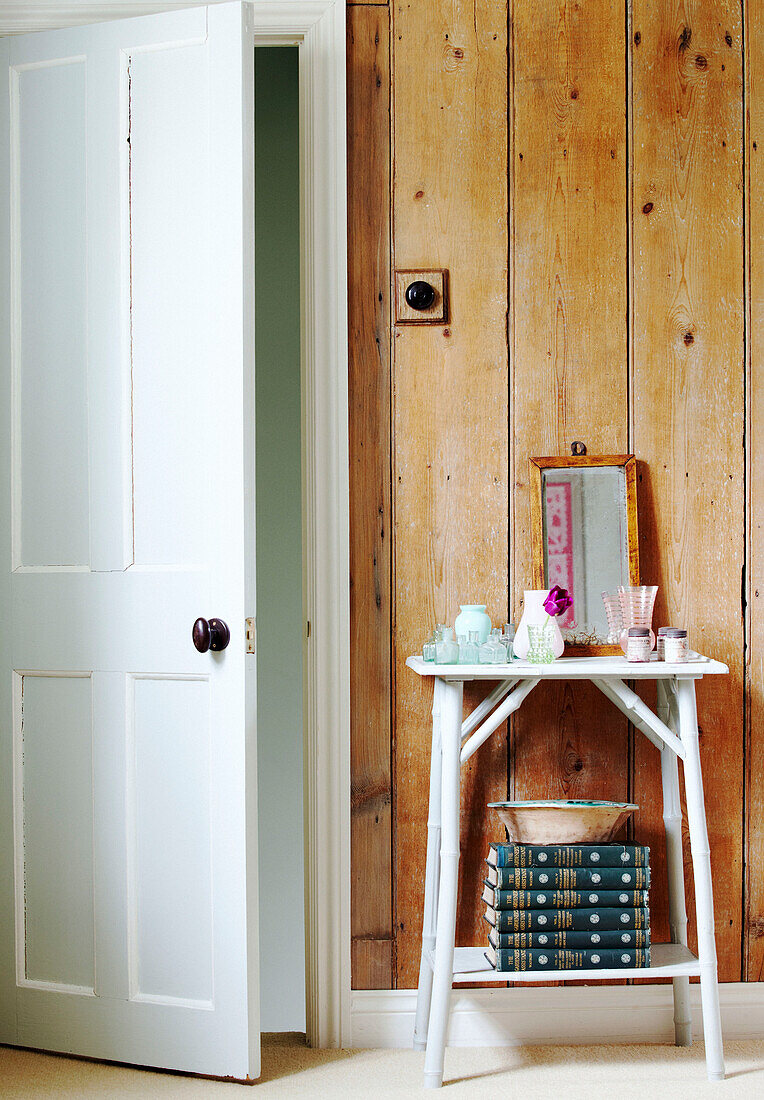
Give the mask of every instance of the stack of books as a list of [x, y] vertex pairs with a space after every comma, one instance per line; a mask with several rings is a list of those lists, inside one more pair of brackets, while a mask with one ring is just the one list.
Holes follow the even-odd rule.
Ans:
[[650, 881], [649, 848], [644, 846], [564, 844], [545, 846], [518, 844], [494, 844], [489, 850], [487, 876], [482, 897], [486, 904], [485, 918], [490, 926], [486, 956], [497, 971], [508, 972], [535, 970], [627, 969], [650, 967], [650, 940], [648, 890]]

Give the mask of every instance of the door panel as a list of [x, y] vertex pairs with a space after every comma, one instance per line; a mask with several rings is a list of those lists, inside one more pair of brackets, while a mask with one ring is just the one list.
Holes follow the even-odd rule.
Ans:
[[16, 887], [19, 982], [60, 987], [91, 995], [95, 992], [93, 824], [92, 680], [89, 674], [50, 675], [15, 674], [15, 795], [17, 811]]
[[[2, 105], [2, 278], [12, 301], [2, 358], [2, 523], [13, 535], [2, 547], [3, 616], [0, 741], [0, 1041], [221, 1076], [255, 1076], [259, 1073], [254, 806], [244, 781], [254, 744], [254, 657], [245, 665], [244, 618], [254, 612], [244, 558], [254, 548], [252, 482], [251, 408], [244, 409], [254, 351], [244, 304], [252, 299], [252, 273], [244, 263], [253, 222], [251, 114], [253, 45], [246, 4], [223, 5], [6, 40], [0, 47], [9, 75]], [[232, 630], [225, 652], [199, 654], [191, 643], [191, 626], [199, 615], [222, 617]]]
[[11, 173], [13, 287], [15, 299], [16, 397], [13, 424], [15, 473], [13, 510], [16, 566], [42, 568], [89, 565], [89, 512], [88, 489], [86, 258], [86, 63], [83, 57], [68, 57], [25, 66], [22, 62], [11, 68], [11, 111], [10, 142], [13, 161]]
[[[210, 344], [208, 269], [200, 269], [198, 255], [207, 245], [209, 205], [209, 52], [206, 44], [193, 44], [132, 53], [126, 66], [130, 125], [130, 157], [131, 315], [133, 490], [135, 564], [197, 565], [206, 561], [206, 529], [199, 521], [197, 485], [210, 481], [216, 467], [208, 433], [208, 408], [214, 397], [215, 349]], [[181, 318], [177, 312], [178, 297], [186, 304]], [[164, 369], [159, 374], [153, 365], [159, 355]]]
[[129, 739], [128, 810], [133, 830], [129, 891], [134, 905], [131, 950], [133, 998], [161, 1003], [177, 1002], [211, 1008], [213, 1003], [213, 948], [210, 831], [211, 794], [210, 785], [210, 678], [132, 676], [132, 710]]

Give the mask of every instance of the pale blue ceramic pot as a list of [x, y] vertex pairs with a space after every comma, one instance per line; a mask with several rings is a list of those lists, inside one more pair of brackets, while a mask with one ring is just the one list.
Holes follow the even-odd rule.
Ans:
[[484, 644], [490, 633], [492, 624], [490, 617], [486, 611], [486, 605], [460, 605], [461, 613], [455, 620], [454, 631], [456, 636], [463, 635], [468, 638], [470, 630], [478, 633], [480, 644]]

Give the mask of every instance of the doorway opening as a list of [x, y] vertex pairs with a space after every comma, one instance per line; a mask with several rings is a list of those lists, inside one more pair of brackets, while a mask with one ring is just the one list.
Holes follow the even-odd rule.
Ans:
[[303, 799], [303, 533], [300, 315], [301, 311], [300, 242], [299, 48], [295, 46], [260, 46], [255, 49], [255, 310], [257, 701], [257, 726], [261, 992], [261, 1030], [267, 1032], [305, 1032], [304, 812]]

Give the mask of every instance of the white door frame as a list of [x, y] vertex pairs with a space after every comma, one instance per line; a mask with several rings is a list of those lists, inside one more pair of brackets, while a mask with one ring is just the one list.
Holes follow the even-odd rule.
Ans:
[[[299, 46], [300, 99], [303, 454], [304, 544], [304, 608], [310, 632], [304, 651], [304, 727], [306, 974], [307, 1039], [312, 1046], [335, 1047], [350, 1045], [350, 912], [349, 501], [347, 360], [347, 210], [346, 205], [345, 0], [253, 0], [254, 41], [258, 44]], [[92, 3], [87, 0], [4, 0], [0, 12], [0, 35], [51, 29], [202, 5], [191, 0], [167, 3], [132, 0]]]

